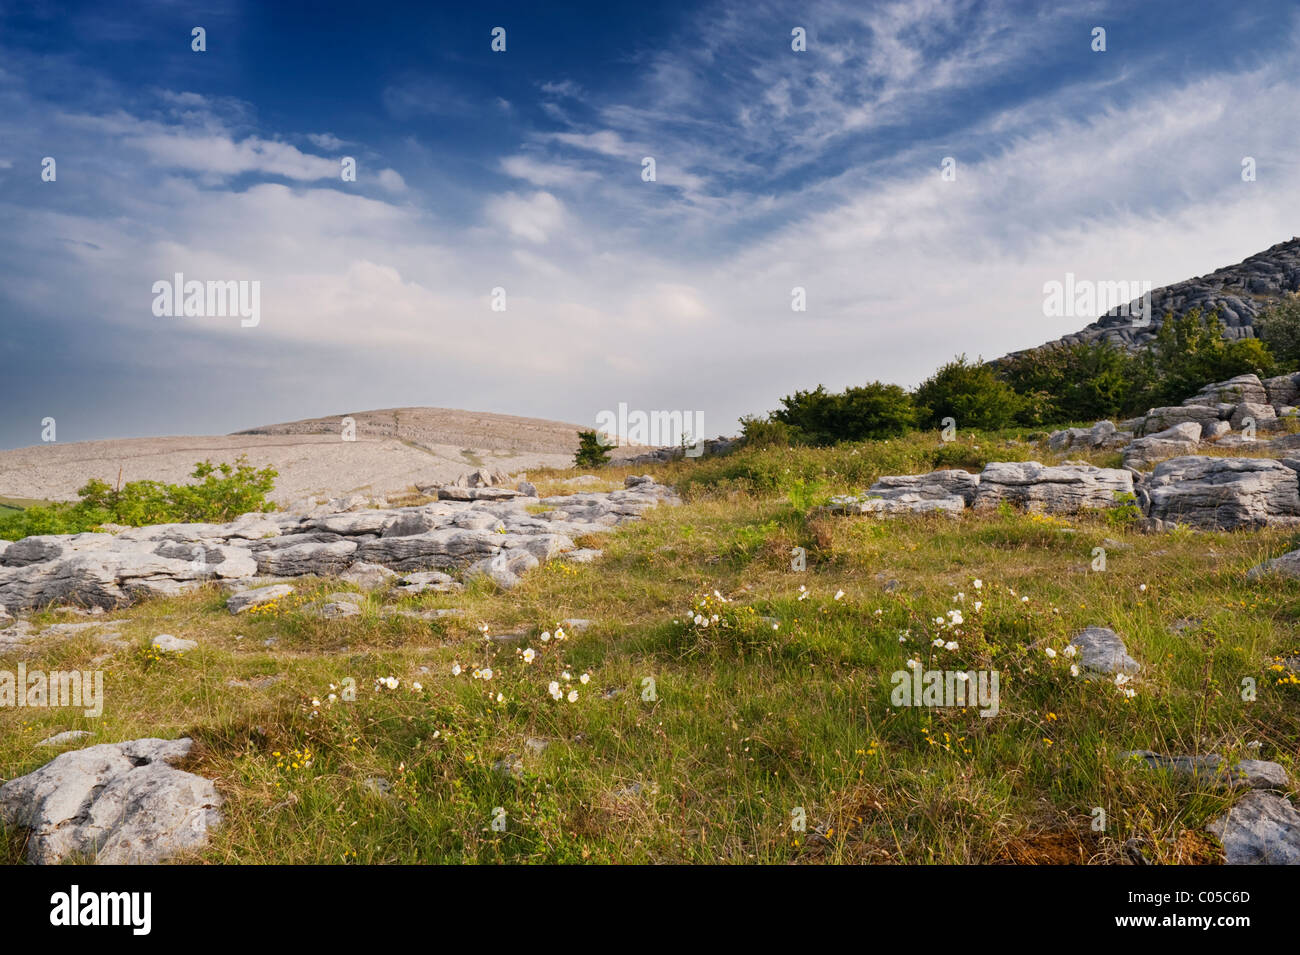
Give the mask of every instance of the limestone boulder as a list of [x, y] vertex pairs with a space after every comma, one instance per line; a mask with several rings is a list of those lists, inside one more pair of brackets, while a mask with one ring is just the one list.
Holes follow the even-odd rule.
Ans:
[[198, 849], [207, 843], [210, 832], [220, 824], [222, 799], [211, 781], [174, 767], [191, 753], [192, 741], [147, 738], [65, 752], [37, 770], [0, 786], [0, 815], [8, 825], [28, 831], [28, 861], [37, 864], [53, 864], [72, 859], [91, 859], [98, 864], [156, 864], [184, 851]]
[[1225, 850], [1225, 860], [1228, 865], [1300, 865], [1300, 815], [1285, 797], [1271, 792], [1251, 791], [1207, 827], [1220, 841]]
[[1120, 495], [1131, 495], [1134, 491], [1133, 474], [1127, 470], [1102, 468], [1079, 464], [1045, 466], [1038, 462], [996, 462], [987, 464], [980, 476], [971, 507], [977, 510], [994, 509], [1004, 502], [1020, 506], [1035, 512], [1053, 514], [1070, 514], [1085, 510], [1101, 510], [1117, 506]]
[[1271, 526], [1290, 526], [1300, 522], [1300, 494], [1295, 471], [1274, 459], [1183, 456], [1159, 463], [1144, 486], [1149, 496], [1148, 517], [1156, 530], [1176, 523], [1206, 529], [1232, 529]]
[[1153, 434], [1136, 439], [1123, 450], [1123, 462], [1126, 467], [1144, 468], [1157, 461], [1194, 452], [1198, 446], [1202, 433], [1202, 426], [1194, 421], [1187, 421]]
[[1053, 451], [1112, 449], [1122, 447], [1133, 439], [1133, 432], [1119, 430], [1114, 423], [1108, 420], [1104, 420], [1095, 423], [1090, 429], [1074, 428], [1053, 432], [1048, 438], [1048, 448]]
[[1204, 386], [1198, 394], [1185, 400], [1184, 405], [1199, 405], [1238, 404], [1245, 402], [1268, 404], [1270, 400], [1265, 386], [1255, 374], [1245, 374], [1222, 382], [1212, 383]]
[[1217, 405], [1179, 405], [1151, 409], [1145, 417], [1142, 432], [1143, 436], [1155, 434], [1177, 425], [1189, 422], [1198, 424], [1203, 431], [1218, 421], [1226, 419], [1231, 412], [1231, 408], [1225, 407], [1222, 411]]
[[1077, 649], [1080, 663], [1083, 667], [1095, 673], [1110, 676], [1118, 673], [1131, 674], [1140, 671], [1141, 665], [1130, 656], [1122, 639], [1112, 630], [1091, 625], [1071, 638], [1070, 644]]

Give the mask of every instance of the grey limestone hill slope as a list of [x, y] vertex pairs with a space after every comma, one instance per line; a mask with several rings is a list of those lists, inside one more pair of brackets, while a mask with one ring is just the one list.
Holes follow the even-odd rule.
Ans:
[[1239, 263], [1218, 269], [1208, 274], [1151, 290], [1151, 322], [1145, 325], [1136, 324], [1131, 316], [1116, 308], [1081, 330], [1038, 347], [1106, 339], [1134, 350], [1151, 342], [1167, 314], [1181, 317], [1196, 307], [1206, 314], [1217, 309], [1225, 328], [1225, 336], [1234, 339], [1254, 337], [1253, 322], [1262, 310], [1300, 288], [1300, 237], [1294, 237], [1247, 258]]

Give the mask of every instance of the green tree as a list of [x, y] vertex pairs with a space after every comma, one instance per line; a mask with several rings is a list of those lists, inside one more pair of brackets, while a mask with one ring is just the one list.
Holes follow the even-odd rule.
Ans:
[[1168, 314], [1158, 330], [1155, 341], [1140, 358], [1134, 377], [1138, 384], [1130, 408], [1137, 413], [1152, 407], [1174, 405], [1198, 392], [1204, 385], [1249, 373], [1265, 377], [1272, 374], [1276, 363], [1266, 344], [1257, 339], [1226, 340], [1223, 336], [1224, 329], [1216, 311], [1204, 318], [1200, 309], [1193, 309], [1178, 318]]
[[738, 419], [742, 429], [742, 435], [745, 446], [753, 448], [780, 447], [788, 447], [800, 442], [794, 429], [782, 421], [773, 420], [770, 416], [747, 415]]
[[579, 431], [579, 447], [575, 455], [575, 466], [581, 468], [597, 468], [607, 464], [610, 452], [606, 446], [601, 443], [601, 437], [595, 430]]
[[1011, 425], [1024, 406], [1026, 401], [994, 372], [992, 368], [981, 361], [970, 362], [963, 353], [943, 366], [918, 386], [913, 395], [920, 422], [925, 426], [938, 427], [944, 418], [952, 417], [961, 428], [998, 429]]
[[915, 411], [910, 396], [901, 386], [874, 381], [862, 386], [851, 387], [840, 393], [828, 393], [822, 385], [811, 391], [798, 391], [781, 399], [783, 407], [771, 413], [770, 421], [788, 427], [794, 438], [813, 445], [829, 445], [841, 441], [853, 441], [889, 437], [903, 434], [915, 424]]
[[1269, 349], [1283, 371], [1300, 369], [1300, 293], [1293, 293], [1277, 304], [1266, 309], [1254, 319], [1253, 327], [1256, 335]]
[[1116, 417], [1126, 410], [1131, 401], [1135, 357], [1124, 348], [1105, 339], [1036, 349], [999, 361], [996, 371], [1022, 398], [1023, 404], [1017, 418], [1021, 424], [1035, 425]]

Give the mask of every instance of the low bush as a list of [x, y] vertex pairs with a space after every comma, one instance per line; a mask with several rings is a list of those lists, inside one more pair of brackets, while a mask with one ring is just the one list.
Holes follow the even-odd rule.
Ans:
[[97, 479], [92, 479], [78, 491], [80, 500], [74, 503], [32, 507], [0, 518], [0, 539], [15, 540], [39, 534], [66, 534], [90, 531], [103, 524], [118, 524], [134, 526], [176, 522], [226, 522], [244, 513], [269, 511], [275, 508], [267, 499], [278, 473], [274, 468], [254, 469], [242, 455], [234, 464], [199, 462], [192, 473], [195, 484], [170, 484], [147, 480], [129, 482], [116, 489]]

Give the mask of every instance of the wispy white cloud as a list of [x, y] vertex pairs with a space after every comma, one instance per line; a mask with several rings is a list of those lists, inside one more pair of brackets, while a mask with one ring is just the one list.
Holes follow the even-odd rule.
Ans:
[[330, 152], [335, 152], [349, 144], [332, 133], [326, 132], [324, 133], [311, 133], [307, 134], [307, 139], [318, 148]]

